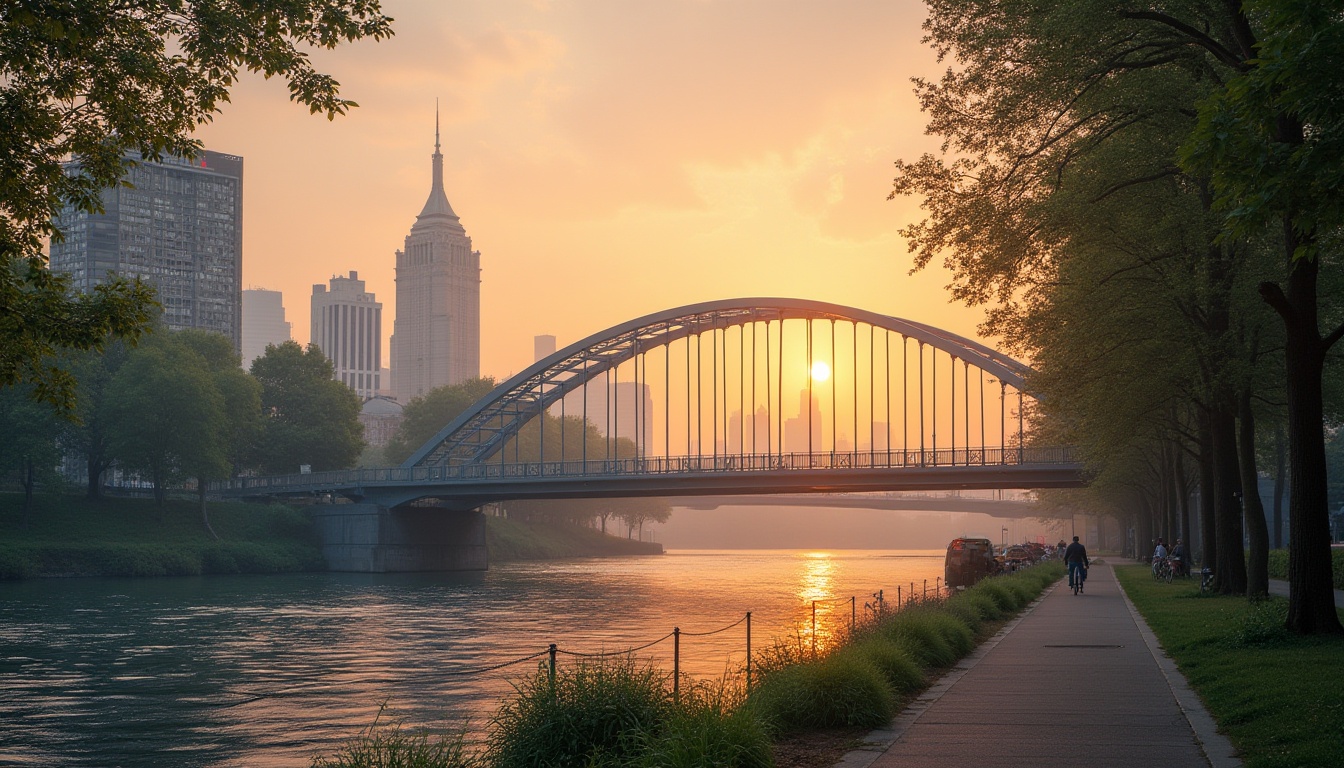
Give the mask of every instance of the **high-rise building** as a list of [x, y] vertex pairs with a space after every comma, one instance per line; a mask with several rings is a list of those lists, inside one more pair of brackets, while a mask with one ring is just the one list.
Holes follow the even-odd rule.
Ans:
[[365, 290], [365, 282], [359, 279], [357, 271], [350, 271], [348, 277], [335, 276], [330, 279], [330, 285], [314, 284], [311, 302], [311, 339], [334, 364], [336, 378], [351, 387], [363, 398], [375, 397], [380, 387], [381, 337], [381, 305], [373, 294]]
[[547, 357], [555, 353], [557, 349], [557, 338], [553, 335], [538, 335], [534, 337], [534, 362], [538, 362]]
[[102, 191], [103, 213], [85, 213], [69, 205], [54, 219], [65, 238], [50, 245], [50, 265], [53, 270], [71, 275], [74, 288], [87, 292], [113, 274], [129, 278], [139, 277], [156, 288], [164, 323], [173, 330], [193, 328], [218, 332], [230, 338], [236, 350], [241, 348], [242, 157], [205, 150], [197, 159], [169, 158], [154, 163], [132, 153], [127, 158], [136, 162], [125, 178], [131, 186], [113, 186]]
[[432, 184], [428, 198], [404, 242], [404, 249], [396, 252], [396, 314], [391, 342], [391, 369], [395, 396], [402, 404], [436, 387], [460, 382], [480, 376], [480, 252], [472, 250], [472, 242], [448, 201], [443, 184], [443, 157], [440, 151], [437, 113], [435, 147], [432, 157]]
[[260, 289], [247, 289], [242, 291], [241, 363], [244, 368], [249, 368], [254, 360], [264, 354], [268, 345], [277, 345], [292, 339], [292, 324], [286, 320], [282, 292]]

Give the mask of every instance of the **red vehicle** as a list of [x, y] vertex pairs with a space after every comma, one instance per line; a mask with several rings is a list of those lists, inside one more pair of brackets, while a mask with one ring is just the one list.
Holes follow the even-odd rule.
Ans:
[[945, 565], [945, 582], [949, 588], [972, 586], [982, 578], [997, 573], [998, 564], [994, 556], [993, 542], [986, 538], [957, 538], [950, 543], [947, 550]]

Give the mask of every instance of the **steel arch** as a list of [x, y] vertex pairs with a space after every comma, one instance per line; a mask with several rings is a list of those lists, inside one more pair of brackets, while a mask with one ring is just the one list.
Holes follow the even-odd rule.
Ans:
[[501, 448], [523, 425], [571, 392], [639, 354], [703, 332], [760, 322], [806, 319], [835, 320], [865, 324], [920, 341], [980, 369], [1022, 393], [1035, 397], [1026, 384], [1031, 368], [985, 345], [929, 325], [828, 302], [778, 298], [737, 298], [687, 305], [634, 319], [589, 336], [537, 362], [501, 384], [439, 432], [401, 465], [407, 467], [478, 463]]

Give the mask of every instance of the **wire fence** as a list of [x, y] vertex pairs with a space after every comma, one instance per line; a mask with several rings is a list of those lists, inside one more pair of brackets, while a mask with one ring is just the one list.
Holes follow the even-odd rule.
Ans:
[[[551, 643], [543, 650], [482, 666], [451, 670], [429, 669], [410, 676], [400, 675], [397, 682], [418, 681], [427, 683], [485, 677], [501, 670], [536, 661], [554, 683], [561, 656], [586, 661], [629, 657], [672, 640], [672, 678], [674, 700], [679, 699], [682, 679], [682, 638], [706, 638], [722, 634], [740, 627], [744, 628], [745, 665], [742, 671], [746, 690], [750, 691], [753, 684], [753, 611], [747, 611], [732, 622], [711, 630], [696, 632], [686, 631], [677, 626], [660, 637], [616, 650], [583, 651], [562, 647], [557, 643]], [[814, 659], [821, 657], [818, 641], [826, 614], [819, 615], [818, 606], [850, 604], [849, 617], [834, 634], [840, 637], [851, 636], [901, 610], [920, 605], [940, 602], [956, 592], [944, 586], [940, 577], [935, 579], [931, 590], [927, 580], [896, 586], [894, 602], [890, 598], [890, 591], [884, 588], [862, 598], [863, 614], [859, 613], [860, 595], [810, 600], [810, 656]], [[350, 680], [339, 682], [315, 681], [288, 685], [271, 691], [240, 691], [241, 699], [218, 706], [231, 708], [266, 699], [301, 695], [324, 690], [336, 690], [348, 685]]]

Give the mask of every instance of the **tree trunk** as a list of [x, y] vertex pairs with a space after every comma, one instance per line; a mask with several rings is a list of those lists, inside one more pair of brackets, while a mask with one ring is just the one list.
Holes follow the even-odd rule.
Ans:
[[1199, 511], [1200, 517], [1201, 545], [1200, 566], [1212, 569], [1216, 567], [1218, 545], [1214, 512], [1216, 493], [1215, 489], [1214, 454], [1210, 414], [1207, 410], [1201, 409], [1199, 420], [1199, 475], [1200, 497]]
[[1174, 458], [1176, 471], [1179, 512], [1179, 534], [1184, 540], [1187, 552], [1193, 552], [1194, 539], [1191, 529], [1190, 488], [1184, 466], [1183, 451], [1178, 445]]
[[1249, 546], [1249, 560], [1247, 569], [1246, 592], [1248, 597], [1255, 599], [1266, 597], [1268, 593], [1268, 535], [1263, 506], [1259, 493], [1259, 481], [1255, 453], [1255, 433], [1254, 416], [1251, 406], [1251, 393], [1248, 386], [1238, 395], [1238, 453], [1245, 523]]
[[206, 531], [212, 540], [218, 541], [219, 537], [213, 529], [209, 520], [207, 503], [206, 498], [206, 478], [197, 478], [199, 507], [203, 525]]
[[1224, 595], [1244, 595], [1246, 591], [1246, 566], [1244, 558], [1240, 476], [1237, 452], [1235, 415], [1229, 408], [1219, 408], [1211, 414], [1211, 431], [1214, 454], [1214, 482], [1215, 488], [1214, 511], [1216, 523], [1217, 557], [1215, 566], [1217, 590]]
[[29, 530], [31, 523], [31, 516], [32, 500], [35, 483], [35, 469], [33, 460], [25, 456], [22, 469], [24, 493], [24, 499], [21, 516], [21, 527], [25, 530]]
[[1146, 498], [1141, 498], [1141, 506], [1136, 516], [1135, 559], [1139, 561], [1146, 561], [1150, 558], [1152, 553], [1153, 529], [1151, 507]]
[[1290, 266], [1286, 295], [1275, 283], [1261, 284], [1260, 294], [1278, 312], [1284, 323], [1290, 492], [1289, 505], [1289, 608], [1286, 627], [1297, 634], [1344, 634], [1333, 600], [1326, 459], [1324, 445], [1322, 380], [1324, 357], [1328, 347], [1320, 335], [1317, 299], [1318, 262], [1312, 258], [1295, 258], [1298, 246], [1305, 243], [1285, 220], [1285, 246]]
[[1275, 549], [1283, 548], [1283, 498], [1286, 485], [1287, 474], [1285, 440], [1283, 427], [1279, 424], [1275, 431], [1275, 448], [1276, 468], [1274, 482], [1273, 521], [1273, 545]]

